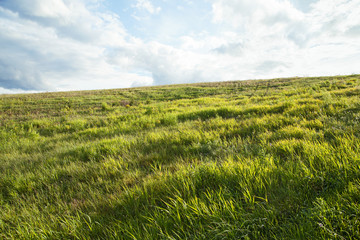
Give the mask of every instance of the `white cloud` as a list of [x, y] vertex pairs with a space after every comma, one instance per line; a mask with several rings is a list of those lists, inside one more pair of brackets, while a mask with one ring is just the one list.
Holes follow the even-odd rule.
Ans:
[[[119, 37], [126, 34], [123, 27], [115, 14], [97, 12], [89, 10], [91, 7], [96, 5], [100, 0], [91, 0], [87, 1], [83, 0], [33, 0], [31, 5], [27, 0], [5, 0], [3, 4], [5, 8], [17, 13], [20, 19], [26, 19], [36, 23], [41, 27], [50, 28], [55, 31], [59, 37], [69, 38], [80, 41], [89, 42], [98, 42], [100, 37], [106, 38], [110, 31], [104, 31], [104, 28], [108, 28], [111, 27], [111, 31], [115, 31]], [[102, 37], [105, 32], [106, 36]]]
[[151, 14], [156, 14], [160, 12], [161, 10], [161, 8], [159, 7], [154, 7], [150, 0], [135, 0], [138, 2], [132, 6], [140, 10], [144, 10]]
[[311, 21], [317, 23], [313, 25], [313, 30], [321, 32], [324, 34], [333, 35], [343, 35], [345, 32], [354, 27], [360, 26], [360, 2], [356, 0], [335, 0], [331, 1], [319, 0], [318, 2], [312, 5], [313, 9], [311, 13], [308, 16]]
[[[144, 85], [198, 82], [310, 75], [350, 74], [359, 70], [357, 64], [360, 57], [360, 2], [356, 0], [319, 0], [306, 7], [298, 7], [289, 0], [211, 0], [213, 23], [209, 22], [209, 28], [199, 32], [189, 30], [175, 39], [161, 37], [161, 35], [170, 35], [179, 19], [167, 19], [167, 23], [175, 23], [162, 28], [151, 37], [151, 42], [134, 37], [125, 29], [117, 14], [100, 10], [101, 0], [34, 0], [31, 5], [24, 0], [0, 0], [0, 92], [24, 91], [65, 90], [125, 87]], [[133, 6], [148, 15], [161, 12], [150, 1], [138, 0]]]
[[4, 2], [4, 7], [0, 6], [0, 41], [1, 45], [0, 54], [0, 86], [9, 89], [40, 90], [61, 90], [120, 87], [129, 87], [135, 81], [151, 81], [151, 77], [141, 76], [128, 72], [106, 61], [106, 55], [113, 47], [124, 46], [130, 42], [137, 41], [127, 34], [117, 16], [109, 13], [91, 12], [88, 5], [79, 0], [65, 1], [59, 0], [35, 1], [33, 5], [25, 4], [23, 0], [12, 0]]
[[359, 28], [360, 30], [360, 2], [355, 0], [319, 0], [308, 7], [307, 11], [299, 11], [290, 1], [282, 0], [245, 0], [241, 1], [231, 0], [213, 0], [213, 21], [224, 26], [228, 31], [232, 31], [239, 36], [239, 42], [232, 40], [215, 50], [219, 53], [239, 53], [239, 62], [245, 59], [251, 63], [250, 71], [254, 70], [254, 76], [265, 77], [288, 75], [325, 75], [351, 73], [357, 70], [353, 63], [349, 63], [348, 59], [355, 59], [360, 56]]
[[213, 11], [214, 21], [220, 23], [225, 23], [229, 24], [233, 27], [242, 28], [252, 27], [257, 24], [261, 23], [265, 25], [273, 25], [277, 23], [292, 21], [297, 20], [302, 20], [303, 14], [287, 1], [271, 0], [244, 0], [240, 1], [234, 0], [214, 0], [212, 5]]

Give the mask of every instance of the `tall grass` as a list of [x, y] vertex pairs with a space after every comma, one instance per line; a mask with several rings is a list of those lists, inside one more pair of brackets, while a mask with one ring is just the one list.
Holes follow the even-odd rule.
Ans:
[[111, 90], [0, 96], [0, 239], [358, 239], [360, 234], [360, 134], [359, 75], [330, 77], [279, 79], [255, 81], [243, 81]]

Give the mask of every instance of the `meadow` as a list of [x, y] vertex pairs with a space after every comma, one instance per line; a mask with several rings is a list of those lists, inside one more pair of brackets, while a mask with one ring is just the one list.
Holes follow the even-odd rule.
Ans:
[[219, 82], [107, 90], [7, 95], [0, 95], [0, 239], [237, 239], [360, 239], [360, 75]]

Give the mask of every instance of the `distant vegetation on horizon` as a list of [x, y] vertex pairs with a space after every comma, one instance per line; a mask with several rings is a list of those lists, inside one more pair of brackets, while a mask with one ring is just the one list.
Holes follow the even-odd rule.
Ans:
[[0, 239], [271, 239], [360, 239], [360, 75], [345, 76], [222, 82], [107, 90], [8, 95], [0, 95]]

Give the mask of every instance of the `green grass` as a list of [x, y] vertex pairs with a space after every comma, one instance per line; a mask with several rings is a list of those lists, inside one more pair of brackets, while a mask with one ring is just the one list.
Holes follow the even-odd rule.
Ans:
[[240, 81], [111, 90], [11, 95], [0, 95], [0, 239], [360, 239], [360, 75], [330, 77], [277, 79], [256, 81]]

